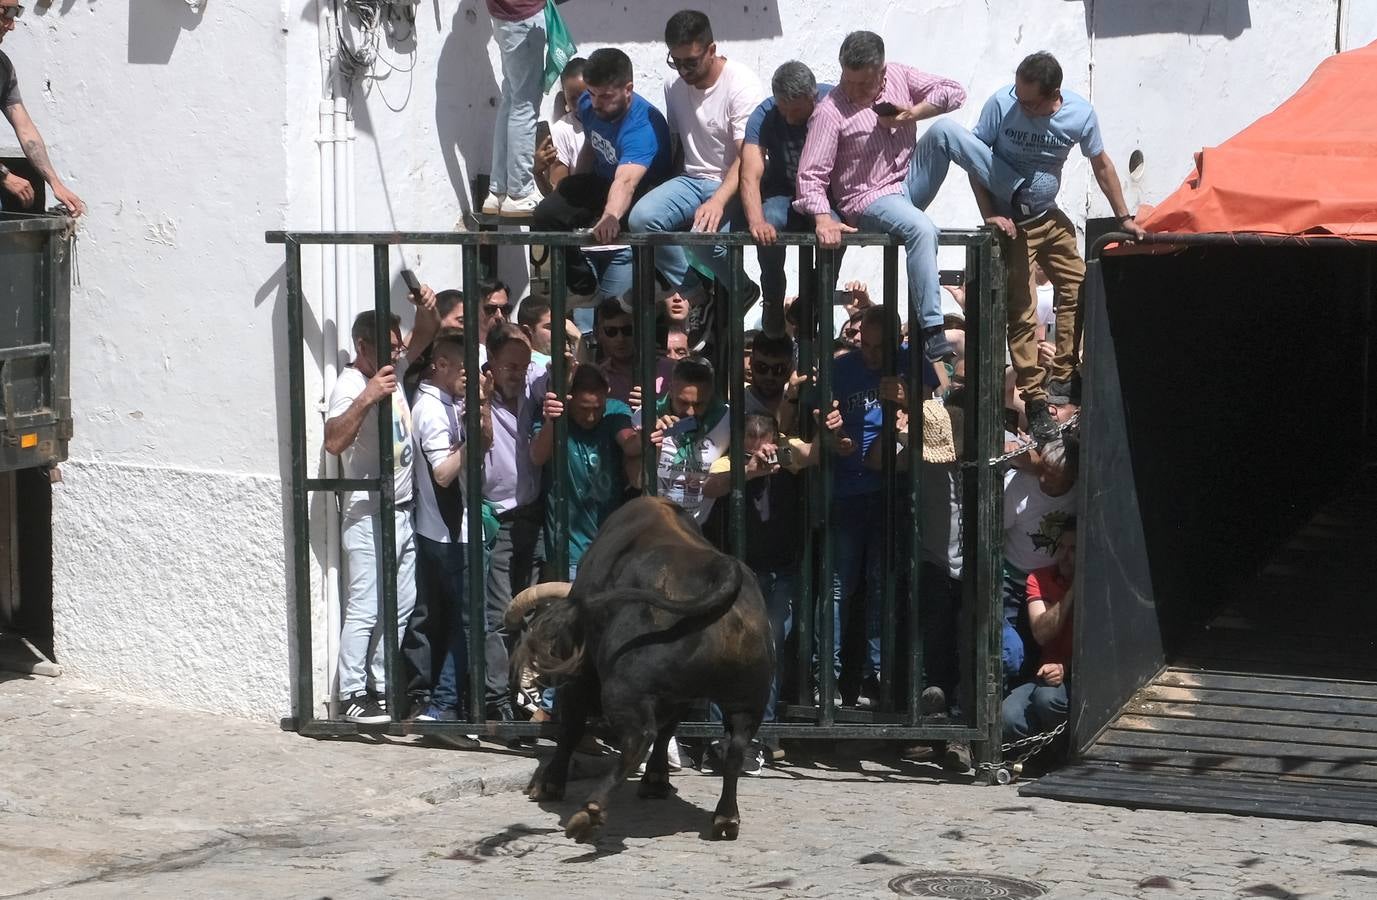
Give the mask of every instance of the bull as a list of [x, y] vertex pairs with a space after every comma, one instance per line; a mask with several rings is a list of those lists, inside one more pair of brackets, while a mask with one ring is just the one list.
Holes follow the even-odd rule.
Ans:
[[526, 793], [534, 800], [563, 799], [572, 752], [584, 734], [588, 717], [601, 711], [620, 755], [620, 763], [602, 778], [564, 828], [568, 838], [588, 843], [606, 822], [609, 794], [618, 782], [627, 780], [650, 748], [650, 756], [637, 793], [642, 798], [664, 798], [670, 793], [667, 748], [678, 724], [695, 701], [710, 700], [721, 709], [726, 735], [722, 792], [712, 818], [712, 838], [734, 840], [740, 832], [737, 786], [747, 746], [758, 731], [770, 693], [775, 663], [771, 626], [754, 574], [744, 564], [710, 546], [689, 514], [666, 500], [646, 496], [628, 502], [609, 517], [582, 558], [573, 583], [548, 582], [529, 588], [514, 598], [505, 620], [510, 631], [521, 636], [512, 660], [513, 672], [531, 668], [546, 683], [560, 684], [558, 746], [550, 761], [535, 773]]

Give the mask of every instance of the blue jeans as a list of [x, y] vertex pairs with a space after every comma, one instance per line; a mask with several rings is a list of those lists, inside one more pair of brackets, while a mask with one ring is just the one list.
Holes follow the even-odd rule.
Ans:
[[466, 545], [454, 543], [440, 543], [418, 535], [417, 542], [422, 567], [428, 574], [427, 580], [436, 592], [436, 600], [445, 604], [448, 615], [445, 644], [440, 672], [431, 695], [432, 702], [439, 706], [456, 710], [460, 708], [464, 693], [462, 686], [468, 675], [467, 634], [469, 618], [465, 597]]
[[1002, 579], [1003, 630], [1002, 659], [1006, 690], [1025, 681], [1035, 673], [1038, 665], [1037, 645], [1032, 636], [1026, 608], [1026, 592], [1027, 574], [1006, 562], [1003, 564]]
[[1014, 741], [1055, 729], [1060, 724], [1067, 721], [1069, 705], [1065, 682], [1055, 687], [1035, 682], [1028, 682], [1016, 688], [1003, 702], [1001, 712], [1003, 735], [1003, 741]]
[[[628, 224], [632, 232], [666, 232], [686, 229], [691, 226], [698, 207], [710, 198], [721, 185], [720, 180], [694, 178], [681, 174], [659, 185], [638, 200], [630, 213]], [[661, 246], [656, 248], [656, 267], [673, 289], [688, 293], [701, 287], [700, 276], [690, 267], [686, 251], [680, 246]], [[698, 256], [724, 286], [730, 283], [730, 267], [726, 246], [714, 246], [709, 253]], [[727, 206], [718, 230], [724, 232], [731, 230], [733, 221], [741, 221], [739, 200], [733, 199]]]
[[883, 530], [883, 504], [880, 492], [834, 499], [832, 508], [834, 631], [834, 673], [841, 678], [842, 622], [847, 621], [846, 606], [863, 578], [865, 583], [864, 616], [867, 651], [862, 676], [879, 676], [881, 661], [881, 621], [882, 611], [881, 546]]
[[924, 211], [938, 192], [952, 160], [978, 178], [1006, 206], [1022, 179], [973, 134], [951, 121], [943, 119], [936, 121], [918, 142], [901, 192], [879, 198], [862, 213], [859, 223], [866, 229], [886, 232], [904, 240], [911, 312], [925, 329], [943, 325], [937, 259], [937, 228]]
[[[634, 285], [633, 256], [630, 247], [621, 247], [615, 250], [584, 250], [584, 256], [596, 274], [598, 299], [630, 297]], [[584, 333], [591, 332], [592, 324]], [[589, 310], [591, 324], [592, 310]]]
[[494, 126], [490, 193], [522, 199], [535, 189], [533, 174], [536, 124], [542, 92], [545, 42], [545, 14], [543, 10], [527, 19], [517, 22], [493, 19], [494, 35], [500, 52], [502, 78], [501, 97]]
[[798, 574], [796, 564], [779, 568], [754, 568], [761, 592], [765, 600], [775, 645], [776, 664], [769, 702], [765, 710], [763, 721], [770, 722], [776, 719], [775, 709], [778, 701], [786, 644], [793, 626], [793, 601], [797, 591]]

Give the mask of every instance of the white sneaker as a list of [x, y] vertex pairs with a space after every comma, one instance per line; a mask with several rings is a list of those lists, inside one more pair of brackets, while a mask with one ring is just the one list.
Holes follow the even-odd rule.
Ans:
[[506, 200], [505, 195], [489, 193], [481, 208], [481, 213], [485, 215], [500, 215], [502, 206]]
[[[682, 765], [679, 747], [675, 738], [671, 738], [667, 748], [668, 771], [677, 772], [682, 771]], [[645, 775], [649, 752], [647, 758], [642, 760], [636, 771], [637, 776]]]
[[501, 201], [498, 215], [505, 217], [529, 217], [533, 212], [540, 201], [540, 197], [533, 191], [524, 197], [520, 198], [507, 197]]

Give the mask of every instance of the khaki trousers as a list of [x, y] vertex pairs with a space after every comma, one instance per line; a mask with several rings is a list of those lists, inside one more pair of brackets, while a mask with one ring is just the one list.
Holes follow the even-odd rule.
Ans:
[[[1024, 401], [1046, 398], [1046, 379], [1068, 380], [1074, 371], [1076, 340], [1075, 330], [1079, 291], [1085, 275], [1085, 264], [1079, 253], [1075, 226], [1061, 210], [1053, 209], [1042, 219], [1018, 230], [1016, 237], [1004, 239], [1008, 281], [1008, 341], [1018, 389]], [[1039, 362], [1036, 337], [1036, 292], [1033, 286], [1032, 269], [1034, 261], [1040, 264], [1049, 277], [1055, 289], [1056, 353], [1049, 373]]]

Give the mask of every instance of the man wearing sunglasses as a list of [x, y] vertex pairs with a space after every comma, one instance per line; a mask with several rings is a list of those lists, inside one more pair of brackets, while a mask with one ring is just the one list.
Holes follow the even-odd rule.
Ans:
[[[62, 181], [49, 159], [44, 141], [28, 113], [20, 95], [15, 68], [7, 55], [0, 50], [0, 111], [10, 123], [31, 166], [48, 184], [59, 201], [67, 207], [73, 216], [80, 216], [85, 210], [84, 203]], [[36, 194], [32, 182], [0, 163], [0, 198], [8, 209], [12, 205], [27, 210], [34, 205]], [[16, 0], [0, 0], [0, 44], [16, 26], [16, 20], [24, 13], [24, 7]]]
[[[604, 300], [597, 310], [595, 332], [602, 359], [598, 366], [608, 381], [611, 399], [638, 406], [632, 399], [638, 375], [635, 364], [636, 356], [633, 320], [616, 299]], [[672, 372], [674, 361], [663, 358], [657, 358], [657, 396]]]
[[[679, 75], [664, 88], [669, 131], [678, 137], [683, 159], [683, 172], [642, 197], [631, 211], [630, 224], [632, 231], [666, 232], [689, 228], [696, 232], [727, 231], [741, 215], [737, 192], [741, 161], [741, 150], [749, 117], [766, 95], [755, 73], [746, 65], [718, 56], [709, 17], [695, 10], [682, 10], [671, 17], [666, 25], [667, 65]], [[682, 247], [666, 245], [656, 248], [656, 267], [671, 286], [698, 308], [706, 304], [707, 294]], [[718, 245], [700, 257], [720, 283], [729, 283], [730, 269], [726, 248]]]

